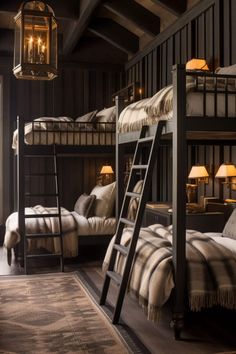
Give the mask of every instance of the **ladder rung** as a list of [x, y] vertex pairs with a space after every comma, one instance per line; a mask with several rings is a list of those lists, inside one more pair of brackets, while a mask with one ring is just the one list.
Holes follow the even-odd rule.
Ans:
[[26, 213], [25, 218], [37, 218], [52, 217], [58, 217], [61, 215], [58, 213], [46, 213], [48, 214], [44, 213], [46, 214], [27, 214]]
[[37, 234], [36, 233], [34, 234], [25, 234], [25, 237], [29, 239], [40, 238], [50, 238], [59, 237], [62, 235], [59, 233], [53, 233], [55, 234], [49, 233], [43, 233], [39, 234], [41, 233]]
[[147, 169], [148, 167], [148, 165], [134, 165], [133, 164], [132, 169]]
[[62, 254], [29, 254], [25, 256], [27, 257], [26, 258], [30, 259], [31, 257], [31, 259], [36, 258], [46, 258], [44, 257], [51, 258], [57, 258], [62, 256]]
[[131, 226], [134, 226], [135, 223], [132, 221], [128, 219], [124, 218], [120, 218], [120, 222], [121, 222], [125, 224], [127, 224]]
[[31, 193], [33, 194], [29, 193], [26, 193], [25, 196], [28, 197], [57, 197], [60, 195], [57, 193], [49, 194], [45, 194], [35, 193], [37, 194]]
[[129, 248], [128, 250], [128, 247], [118, 244], [114, 244], [113, 247], [115, 249], [122, 254], [122, 255], [127, 256]]
[[24, 157], [31, 158], [35, 158], [33, 157], [38, 158], [46, 158], [44, 157], [48, 158], [52, 158], [56, 156], [53, 154], [47, 154], [43, 155], [37, 154], [27, 154], [23, 156], [26, 156]]
[[107, 271], [106, 275], [107, 273], [107, 277], [108, 276], [113, 280], [114, 280], [117, 285], [120, 285], [122, 280], [121, 274], [120, 276], [118, 273], [117, 273], [113, 271]]
[[37, 176], [35, 177], [39, 176], [37, 177], [44, 176], [55, 176], [58, 174], [54, 173], [33, 173], [29, 174], [25, 174], [25, 177], [32, 177], [32, 176], [34, 177]]
[[153, 137], [146, 137], [138, 139], [138, 143], [152, 142], [154, 139]]
[[137, 198], [140, 198], [141, 196], [141, 194], [140, 193], [130, 192], [126, 192], [126, 196]]

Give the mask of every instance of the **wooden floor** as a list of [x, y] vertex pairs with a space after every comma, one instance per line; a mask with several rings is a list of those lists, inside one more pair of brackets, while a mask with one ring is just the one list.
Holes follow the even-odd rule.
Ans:
[[[170, 328], [171, 312], [167, 305], [164, 309], [159, 324], [154, 324], [146, 320], [145, 316], [140, 308], [135, 301], [126, 296], [122, 312], [122, 317], [126, 324], [136, 333], [139, 338], [153, 354], [173, 354], [177, 353], [184, 354], [220, 354], [218, 353], [236, 354], [236, 311], [224, 311], [221, 309], [199, 313], [191, 313], [186, 316], [186, 328], [184, 329], [181, 341], [176, 341], [173, 336], [173, 330]], [[102, 278], [101, 267], [103, 250], [98, 252], [96, 250], [92, 251], [85, 248], [80, 256], [80, 258], [74, 261], [66, 262], [65, 267], [66, 272], [81, 270], [101, 288], [102, 284]], [[0, 247], [0, 275], [9, 275], [24, 274], [23, 270], [14, 260], [11, 266], [7, 266], [6, 253], [4, 249]], [[40, 269], [40, 272], [50, 272], [59, 271], [55, 264], [49, 267]], [[110, 291], [109, 302], [114, 302], [116, 297], [114, 288]], [[39, 268], [37, 268], [31, 270], [36, 273]]]

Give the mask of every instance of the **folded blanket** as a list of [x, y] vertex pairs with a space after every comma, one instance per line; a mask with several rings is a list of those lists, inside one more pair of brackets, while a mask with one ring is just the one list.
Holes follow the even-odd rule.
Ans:
[[[236, 260], [233, 253], [204, 234], [197, 231], [187, 230], [186, 256], [187, 260], [187, 286], [190, 310], [199, 311], [203, 308], [207, 308], [219, 305], [231, 309], [236, 309]], [[174, 279], [172, 257], [172, 227], [167, 227], [157, 224], [149, 227], [141, 229], [128, 286], [128, 291], [137, 298], [139, 303], [143, 308], [149, 319], [154, 321], [158, 320], [160, 309], [168, 299], [174, 286]], [[132, 228], [124, 229], [121, 244], [128, 246], [132, 234]], [[118, 255], [116, 261], [115, 269], [121, 275], [124, 267], [124, 256]], [[109, 260], [112, 247], [112, 242], [107, 251], [103, 266], [106, 270]]]
[[[77, 224], [72, 214], [64, 208], [61, 208], [63, 239], [64, 257], [73, 257], [77, 256], [78, 252]], [[58, 217], [47, 217], [43, 218], [26, 218], [26, 233], [57, 233], [59, 230], [59, 221]], [[20, 241], [21, 236], [18, 231], [18, 213], [14, 212], [6, 219], [6, 229], [4, 241], [4, 247], [10, 250]], [[60, 252], [60, 239], [58, 238], [37, 239], [37, 240], [32, 239], [28, 240], [28, 251], [29, 253], [36, 249], [42, 247], [53, 253], [57, 253]], [[34, 207], [25, 209], [26, 214], [54, 214], [58, 212], [58, 208], [48, 208], [38, 205]]]

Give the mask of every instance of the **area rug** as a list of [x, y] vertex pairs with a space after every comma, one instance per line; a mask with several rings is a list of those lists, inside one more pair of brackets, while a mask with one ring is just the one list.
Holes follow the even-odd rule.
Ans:
[[88, 353], [107, 354], [123, 354], [140, 352], [130, 338], [130, 346], [118, 330], [111, 324], [109, 320], [100, 308], [86, 290], [76, 273], [58, 273], [56, 274], [49, 274], [26, 276], [2, 276], [0, 279], [0, 353], [13, 354], [13, 353], [36, 354], [58, 353], [65, 354], [79, 353], [84, 354]]

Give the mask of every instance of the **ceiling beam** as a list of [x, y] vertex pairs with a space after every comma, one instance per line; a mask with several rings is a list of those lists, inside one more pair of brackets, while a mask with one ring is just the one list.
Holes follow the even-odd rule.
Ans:
[[126, 29], [112, 20], [104, 18], [96, 18], [93, 22], [89, 24], [88, 30], [93, 33], [102, 38], [114, 46], [127, 53], [136, 53], [139, 49], [139, 38], [131, 32]]
[[80, 3], [80, 11], [78, 20], [73, 23], [68, 30], [64, 37], [63, 54], [63, 55], [67, 55], [71, 53], [72, 53], [83, 33], [88, 25], [93, 14], [93, 13], [99, 4], [100, 4], [101, 0], [81, 0]]
[[[79, 5], [77, 0], [72, 0], [68, 1], [62, 0], [47, 0], [46, 3], [50, 6], [51, 6], [55, 14], [56, 19], [57, 18], [72, 19], [77, 19], [79, 16]], [[5, 1], [0, 1], [0, 12], [3, 13], [10, 13], [14, 16], [18, 11], [20, 7], [21, 3], [17, 0], [9, 0]]]
[[187, 0], [150, 0], [157, 4], [163, 7], [167, 10], [173, 13], [174, 15], [179, 16], [184, 12], [186, 11], [187, 7]]
[[109, 10], [111, 12], [117, 15], [134, 23], [138, 27], [143, 30], [143, 31], [155, 36], [160, 33], [160, 18], [133, 0], [126, 0], [125, 2], [113, 0], [103, 2], [102, 6]]

